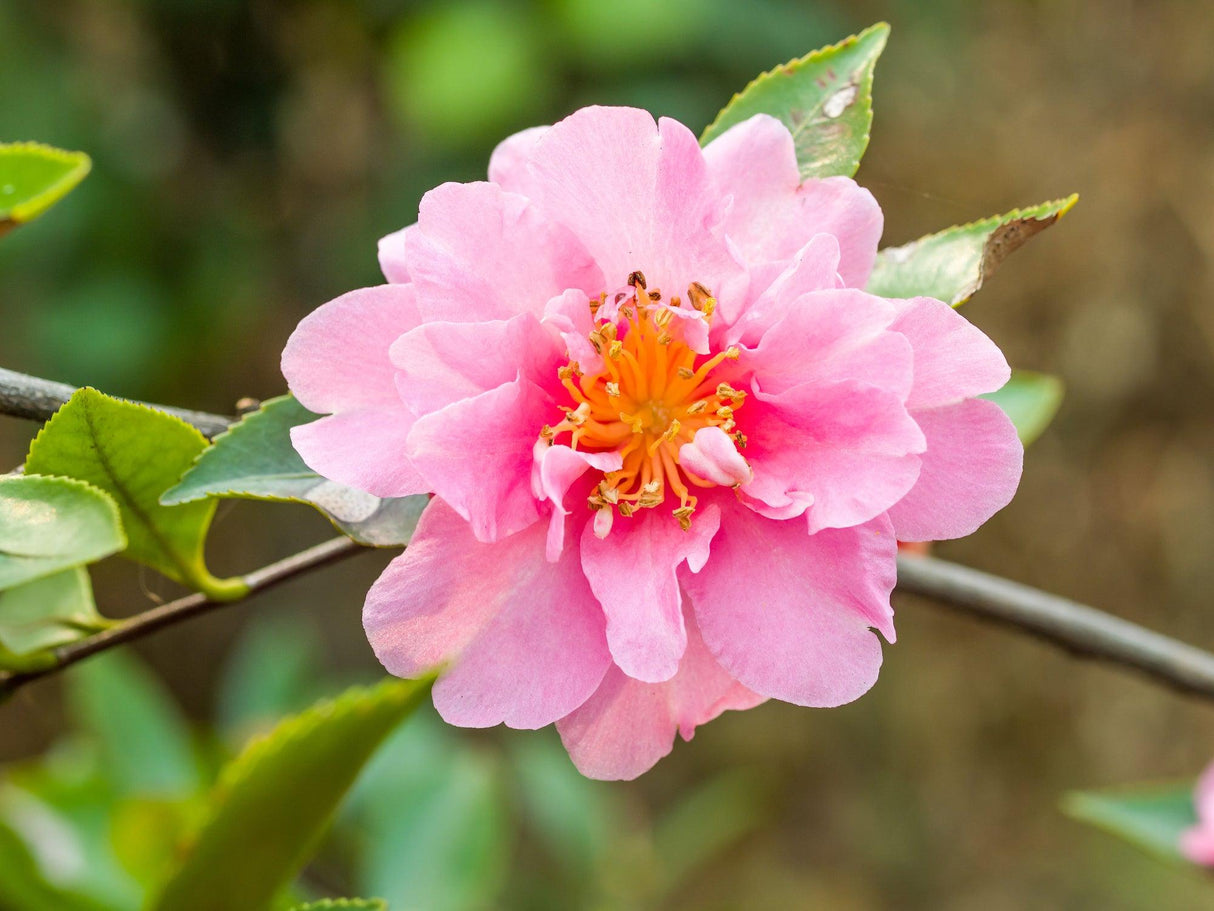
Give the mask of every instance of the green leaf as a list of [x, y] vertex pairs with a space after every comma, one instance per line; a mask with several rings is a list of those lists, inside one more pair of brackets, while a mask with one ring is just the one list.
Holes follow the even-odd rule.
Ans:
[[218, 727], [228, 742], [239, 745], [254, 735], [264, 733], [285, 716], [305, 709], [332, 688], [316, 670], [324, 666], [326, 650], [315, 628], [294, 614], [259, 618], [249, 624], [227, 660], [218, 689], [217, 703]]
[[855, 174], [867, 146], [872, 120], [872, 87], [874, 68], [889, 36], [889, 24], [879, 23], [837, 44], [821, 49], [760, 75], [726, 105], [700, 139], [704, 146], [731, 127], [757, 114], [768, 114], [781, 120], [791, 131], [802, 178]]
[[517, 785], [518, 803], [528, 822], [553, 856], [575, 881], [585, 885], [590, 881], [613, 839], [619, 837], [619, 827], [612, 811], [610, 786], [584, 777], [578, 772], [555, 736], [511, 738], [510, 744]]
[[248, 592], [240, 580], [217, 580], [206, 570], [203, 554], [204, 540], [216, 506], [212, 501], [165, 507], [158, 502], [161, 494], [176, 482], [207, 444], [201, 433], [182, 420], [151, 408], [112, 398], [90, 388], [80, 389], [45, 425], [31, 445], [25, 468], [28, 475], [61, 475], [88, 482], [110, 494], [117, 501], [129, 542], [124, 555], [218, 599], [237, 598]]
[[335, 700], [323, 702], [286, 721], [265, 738], [255, 741], [225, 769], [213, 795], [209, 814], [184, 854], [182, 862], [151, 906], [158, 911], [206, 911], [222, 908], [262, 911], [287, 884], [310, 855], [341, 800], [379, 744], [422, 701], [431, 683], [389, 680], [370, 688], [354, 688]]
[[[19, 656], [59, 646], [112, 625], [96, 611], [89, 574], [81, 567], [75, 567], [0, 592], [0, 646]], [[5, 663], [0, 657], [0, 667]]]
[[1197, 823], [1193, 797], [1194, 785], [1190, 783], [1144, 786], [1096, 792], [1072, 792], [1063, 799], [1062, 808], [1067, 815], [1129, 841], [1155, 855], [1170, 860], [1183, 860], [1178, 847], [1181, 832]]
[[91, 168], [90, 157], [82, 152], [71, 152], [32, 142], [0, 144], [0, 236], [12, 227], [29, 221], [41, 214], [75, 187], [88, 173]]
[[[111, 820], [120, 801], [113, 784], [105, 779], [94, 744], [84, 739], [74, 738], [59, 742], [44, 759], [6, 768], [8, 783], [0, 787], [0, 819], [22, 838], [44, 870], [54, 870], [56, 885], [90, 897], [117, 911], [126, 911], [142, 904], [143, 889], [118, 861], [111, 838]], [[69, 864], [62, 863], [66, 857], [74, 860]]]
[[50, 884], [44, 876], [35, 858], [19, 836], [6, 825], [0, 824], [0, 905], [7, 911], [113, 911], [113, 906], [95, 901], [77, 893], [64, 891]]
[[388, 911], [389, 905], [381, 899], [354, 899], [342, 898], [340, 899], [329, 899], [295, 906], [289, 911], [344, 911], [384, 911]]
[[227, 497], [308, 503], [322, 512], [342, 531], [360, 543], [378, 546], [395, 546], [407, 544], [428, 498], [423, 495], [385, 500], [325, 479], [308, 468], [290, 442], [290, 428], [318, 419], [289, 394], [268, 401], [213, 441], [177, 485], [166, 492], [160, 502], [167, 504], [183, 504], [211, 497]]
[[1061, 404], [1065, 387], [1060, 379], [1052, 375], [1022, 370], [1014, 370], [1007, 384], [995, 392], [981, 396], [995, 402], [1006, 412], [1016, 428], [1021, 441], [1026, 446], [1035, 441], [1051, 423]]
[[126, 545], [118, 509], [113, 500], [102, 491], [86, 483], [61, 477], [34, 477], [26, 475], [0, 476], [0, 589], [5, 589], [100, 559], [122, 550]]
[[[680, 800], [658, 823], [654, 832], [655, 855], [659, 859], [661, 879], [666, 890], [672, 893], [692, 873], [723, 854], [746, 835], [762, 826], [769, 814], [769, 793], [761, 779], [743, 769], [722, 773]], [[711, 825], [705, 825], [705, 820], [712, 820]]]
[[116, 863], [139, 884], [144, 887], [158, 885], [175, 858], [175, 847], [188, 829], [188, 824], [197, 808], [196, 803], [186, 800], [161, 797], [140, 797], [119, 801], [111, 811], [108, 835]]
[[877, 295], [894, 298], [928, 296], [958, 306], [970, 298], [994, 272], [1005, 258], [1034, 236], [1052, 225], [1072, 208], [1078, 199], [1077, 193], [1067, 197], [960, 226], [955, 226], [898, 247], [886, 248], [879, 252], [866, 290]]
[[123, 652], [111, 651], [75, 666], [65, 673], [69, 704], [78, 726], [98, 743], [107, 780], [123, 795], [185, 797], [200, 786], [199, 769], [194, 757], [190, 732], [181, 711], [160, 681], [141, 663]]
[[508, 867], [510, 839], [501, 770], [494, 757], [459, 750], [432, 716], [420, 717], [397, 732], [376, 757], [351, 798], [359, 822], [364, 846], [358, 865], [358, 891], [384, 896], [392, 905], [436, 911], [473, 911], [496, 906]]

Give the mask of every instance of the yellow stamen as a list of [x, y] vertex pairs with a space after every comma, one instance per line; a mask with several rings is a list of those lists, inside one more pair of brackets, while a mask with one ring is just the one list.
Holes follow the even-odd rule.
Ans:
[[[636, 271], [629, 276], [630, 296], [617, 295], [618, 315], [613, 322], [598, 316], [608, 298], [604, 292], [589, 302], [594, 324], [587, 338], [604, 359], [598, 373], [585, 374], [574, 361], [559, 369], [558, 378], [572, 401], [560, 423], [542, 428], [540, 438], [549, 443], [563, 441], [584, 452], [618, 452], [622, 467], [605, 473], [586, 501], [595, 514], [596, 533], [609, 534], [613, 511], [626, 518], [640, 509], [660, 507], [668, 491], [679, 500], [672, 514], [683, 529], [689, 528], [697, 503], [689, 488], [716, 486], [683, 471], [679, 463], [679, 446], [693, 440], [697, 431], [714, 425], [734, 434], [736, 414], [746, 396], [715, 372], [739, 357], [739, 349], [731, 348], [708, 357], [695, 354], [682, 339], [683, 322], [664, 304], [659, 289], [648, 290], [644, 275]], [[705, 320], [710, 320], [717, 303], [707, 288], [697, 283], [688, 288], [687, 299]], [[745, 436], [738, 432], [734, 438], [739, 447], [745, 446]], [[678, 307], [680, 298], [670, 297], [670, 306]]]

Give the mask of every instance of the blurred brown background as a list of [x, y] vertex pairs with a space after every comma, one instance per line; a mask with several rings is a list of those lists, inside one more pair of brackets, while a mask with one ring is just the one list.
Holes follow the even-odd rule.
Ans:
[[[62, 206], [0, 244], [0, 364], [137, 398], [225, 412], [239, 396], [279, 394], [278, 353], [294, 322], [340, 291], [377, 281], [374, 239], [413, 220], [421, 193], [445, 179], [476, 179], [498, 138], [591, 102], [636, 104], [700, 127], [757, 72], [886, 18], [894, 30], [877, 72], [873, 140], [859, 176], [886, 209], [886, 244], [1078, 190], [1076, 211], [1011, 259], [964, 311], [1003, 346], [1013, 364], [1061, 374], [1069, 393], [1054, 427], [1030, 450], [1019, 498], [972, 539], [940, 546], [939, 554], [1061, 593], [1214, 648], [1214, 53], [1214, 5], [1120, 0], [871, 2], [563, 0], [530, 3], [218, 0], [0, 1], [0, 139], [36, 139], [91, 152], [96, 170]], [[603, 786], [608, 798], [642, 821], [721, 768], [751, 769], [771, 792], [753, 832], [667, 903], [670, 908], [1193, 908], [1214, 906], [1214, 885], [1065, 819], [1056, 808], [1065, 789], [1195, 774], [1214, 753], [1210, 707], [906, 598], [897, 601], [899, 635], [874, 692], [845, 709], [813, 712], [775, 704], [717, 720], [636, 784]], [[331, 668], [366, 674], [375, 668], [358, 624], [362, 594], [389, 555], [371, 554], [211, 619], [162, 633], [138, 648], [201, 724], [212, 715], [216, 674], [248, 616], [264, 613], [321, 626]], [[222, 506], [212, 549], [217, 572], [249, 569], [329, 533], [304, 507]], [[63, 725], [57, 683], [33, 685], [0, 711], [0, 761], [38, 754]], [[101, 607], [119, 616], [172, 593], [168, 584], [107, 563], [94, 573]], [[0, 418], [0, 466], [19, 464], [34, 426]], [[488, 751], [546, 733], [461, 733], [468, 749]], [[524, 851], [518, 861], [543, 878], [543, 860]]]

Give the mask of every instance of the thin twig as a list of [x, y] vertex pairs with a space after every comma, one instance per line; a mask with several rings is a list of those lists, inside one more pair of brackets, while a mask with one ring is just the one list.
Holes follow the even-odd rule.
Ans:
[[938, 603], [1042, 639], [1077, 656], [1107, 662], [1135, 670], [1164, 685], [1188, 693], [1214, 699], [1214, 654], [1155, 632], [1083, 604], [974, 569], [928, 557], [908, 556], [899, 557], [898, 590], [924, 596]]
[[[7, 696], [24, 684], [64, 669], [94, 654], [143, 637], [162, 628], [240, 601], [214, 601], [197, 592], [138, 614], [103, 631], [52, 650], [53, 663], [36, 670], [0, 673], [0, 697]], [[293, 577], [332, 563], [366, 549], [347, 537], [337, 537], [242, 576], [250, 595], [273, 587]]]
[[[48, 420], [76, 391], [76, 387], [0, 368], [0, 414], [42, 421]], [[156, 404], [138, 403], [173, 415], [193, 425], [207, 437], [214, 437], [228, 428], [233, 419], [225, 416]]]
[[[1134, 669], [1173, 689], [1214, 699], [1214, 655], [1085, 605], [976, 570], [930, 557], [900, 557], [898, 590], [927, 597], [943, 605], [1029, 634], [1077, 655]], [[45, 670], [22, 672], [0, 672], [0, 695], [98, 652], [223, 605], [197, 593], [143, 613], [109, 629], [55, 650], [55, 664]], [[45, 421], [76, 391], [73, 387], [0, 368], [0, 413]], [[340, 537], [245, 576], [253, 592], [358, 551], [360, 545]], [[149, 406], [185, 419], [209, 437], [226, 430], [232, 418], [160, 405]]]

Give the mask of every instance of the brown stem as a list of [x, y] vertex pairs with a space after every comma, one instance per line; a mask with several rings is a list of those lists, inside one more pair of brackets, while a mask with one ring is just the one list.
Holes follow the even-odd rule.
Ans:
[[1214, 654], [1155, 632], [1083, 604], [971, 568], [928, 557], [902, 556], [898, 562], [898, 590], [919, 595], [965, 614], [978, 617], [1033, 636], [1080, 656], [1130, 668], [1172, 689], [1214, 699]]
[[[165, 627], [237, 602], [212, 600], [200, 593], [195, 593], [138, 614], [95, 634], [51, 650], [52, 660], [45, 666], [23, 671], [0, 671], [0, 697], [6, 696], [27, 683], [62, 670], [92, 655], [135, 640]], [[346, 537], [338, 537], [261, 568], [242, 577], [251, 594], [271, 588], [293, 577], [344, 559], [365, 548]]]
[[[48, 420], [76, 391], [76, 387], [0, 368], [0, 414], [42, 421]], [[207, 437], [214, 437], [228, 428], [233, 419], [225, 416], [155, 404], [138, 403], [173, 415], [193, 425]]]

